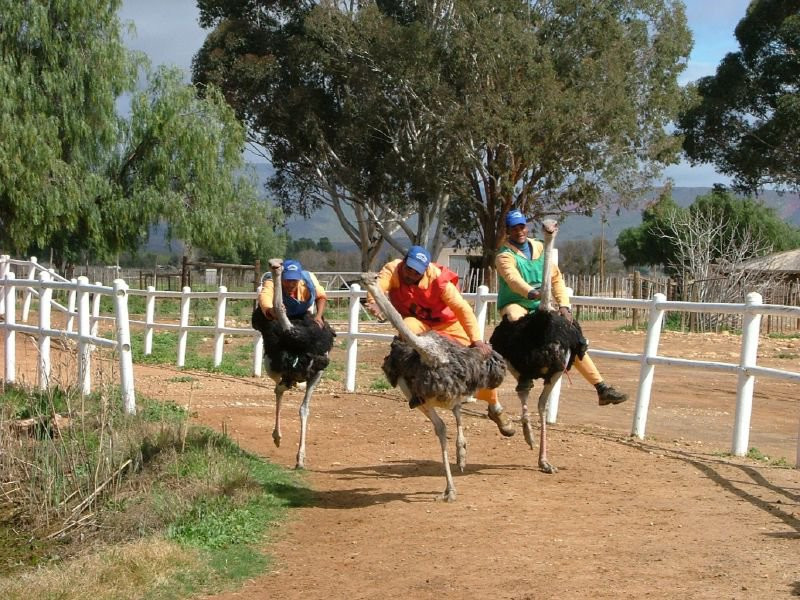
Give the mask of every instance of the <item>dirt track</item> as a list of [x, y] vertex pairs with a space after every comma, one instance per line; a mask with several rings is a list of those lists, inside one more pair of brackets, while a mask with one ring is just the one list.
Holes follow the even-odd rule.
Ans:
[[[323, 380], [312, 402], [306, 477], [316, 496], [312, 506], [295, 511], [293, 521], [277, 532], [267, 549], [275, 558], [274, 571], [221, 598], [446, 598], [539, 599], [550, 598], [771, 599], [800, 597], [800, 471], [729, 457], [735, 399], [735, 377], [658, 367], [644, 442], [629, 439], [634, 403], [598, 408], [593, 390], [575, 373], [563, 384], [559, 423], [551, 428], [550, 459], [561, 470], [553, 476], [539, 472], [521, 434], [506, 440], [484, 416], [483, 403], [469, 404], [466, 422], [469, 447], [466, 472], [456, 475], [457, 502], [449, 504], [434, 500], [445, 489], [438, 445], [428, 421], [417, 411], [409, 411], [397, 392], [368, 392], [386, 348], [377, 343], [360, 351], [359, 393], [347, 394], [339, 381]], [[277, 449], [270, 438], [275, 407], [271, 381], [210, 376], [195, 372], [195, 383], [174, 381], [177, 369], [136, 366], [137, 390], [155, 397], [190, 403], [198, 421], [228, 432], [246, 448], [290, 468], [295, 461], [300, 393], [292, 391], [285, 398], [283, 444]], [[769, 456], [794, 464], [800, 408], [798, 385], [765, 380], [757, 382], [750, 444]], [[737, 362], [738, 338], [665, 334], [661, 354]], [[613, 325], [598, 323], [583, 327], [597, 348], [641, 352], [644, 334], [618, 332]], [[764, 340], [758, 363], [792, 369], [797, 361], [777, 357], [800, 352], [800, 340]], [[607, 380], [634, 395], [639, 372], [636, 363], [598, 361]], [[519, 411], [511, 380], [503, 385], [501, 398], [515, 417]]]

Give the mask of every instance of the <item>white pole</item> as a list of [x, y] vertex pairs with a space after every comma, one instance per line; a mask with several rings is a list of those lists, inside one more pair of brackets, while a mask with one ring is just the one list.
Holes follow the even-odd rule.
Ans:
[[349, 300], [350, 298], [348, 321], [348, 338], [346, 348], [346, 379], [345, 383], [346, 391], [351, 392], [355, 391], [356, 379], [357, 357], [357, 340], [356, 335], [358, 332], [360, 308], [359, 293], [361, 289], [359, 284], [353, 284], [349, 291]]
[[[102, 294], [98, 293], [95, 293], [92, 298], [91, 323], [90, 331], [92, 337], [98, 337], [99, 327], [99, 320]], [[103, 286], [102, 282], [94, 282], [98, 286]], [[93, 344], [92, 350], [96, 349]]]
[[178, 341], [178, 347], [177, 366], [182, 368], [185, 364], [185, 359], [188, 334], [187, 328], [189, 323], [190, 301], [191, 288], [187, 286], [182, 288], [182, 294], [180, 305], [180, 327]]
[[260, 377], [262, 373], [263, 359], [263, 337], [259, 334], [256, 338], [254, 345], [253, 366], [253, 375], [256, 377]]
[[77, 284], [78, 328], [78, 349], [79, 363], [78, 367], [79, 381], [79, 385], [82, 395], [87, 395], [91, 393], [91, 388], [90, 337], [90, 310], [89, 293], [85, 288], [88, 284], [88, 278], [85, 276], [79, 276]]
[[15, 351], [16, 347], [15, 331], [14, 327], [16, 323], [16, 310], [15, 301], [16, 289], [12, 282], [15, 278], [15, 274], [10, 271], [6, 273], [6, 279], [11, 283], [6, 286], [4, 291], [5, 307], [5, 370], [4, 377], [6, 382], [11, 383], [15, 382], [16, 378]]
[[742, 343], [739, 363], [740, 369], [737, 384], [737, 394], [735, 416], [731, 453], [736, 456], [743, 456], [748, 452], [749, 433], [752, 410], [752, 405], [755, 377], [746, 373], [745, 369], [756, 365], [761, 317], [758, 306], [762, 304], [762, 298], [760, 294], [753, 292], [746, 295], [743, 323]]
[[119, 356], [120, 370], [121, 391], [125, 414], [136, 414], [133, 367], [130, 336], [130, 330], [128, 308], [128, 287], [124, 280], [117, 279], [113, 281], [114, 295], [115, 317], [117, 341], [117, 348]]
[[[39, 292], [39, 327], [40, 331], [38, 341], [39, 356], [38, 383], [39, 389], [44, 390], [48, 388], [50, 379], [51, 367], [51, 358], [50, 354], [51, 340], [50, 335], [43, 332], [51, 328], [51, 302], [53, 290], [42, 285]], [[49, 272], [44, 271], [40, 273], [40, 281], [44, 284], [52, 280]]]
[[216, 327], [215, 336], [214, 357], [213, 367], [219, 367], [222, 361], [224, 342], [224, 334], [221, 330], [225, 327], [226, 300], [227, 287], [220, 285], [218, 291], [218, 299], [216, 315]]
[[632, 435], [641, 439], [644, 438], [654, 375], [654, 365], [649, 364], [649, 358], [657, 356], [664, 311], [658, 308], [658, 304], [666, 301], [666, 295], [657, 292], [653, 298], [650, 310], [648, 327], [643, 354], [641, 360], [639, 383], [632, 429]]
[[[0, 255], [0, 279], [5, 279], [10, 269], [10, 255]], [[0, 296], [0, 314], [4, 314], [5, 310], [5, 295], [3, 292]]]
[[[23, 324], [28, 322], [32, 293], [31, 286], [26, 286], [24, 291], [21, 318]], [[38, 266], [36, 257], [30, 257], [29, 262], [30, 260], [31, 265], [29, 269], [27, 278], [32, 283], [36, 280], [37, 266]]]
[[557, 418], [560, 396], [560, 392], [563, 379], [563, 374], [554, 385], [551, 390], [548, 402], [546, 416], [546, 422], [549, 424], [554, 424], [557, 422]]
[[[74, 329], [74, 317], [76, 310], [76, 287], [70, 289], [68, 296], [68, 305], [67, 307], [68, 311], [66, 325], [66, 330], [71, 333]], [[70, 280], [73, 285], [77, 287], [77, 280], [73, 278]]]
[[481, 340], [485, 338], [485, 331], [488, 309], [488, 301], [486, 300], [486, 296], [489, 292], [489, 288], [484, 285], [478, 286], [475, 301], [475, 312], [478, 323]]
[[145, 321], [144, 348], [144, 355], [148, 356], [152, 354], [152, 350], [155, 316], [155, 303], [156, 295], [154, 286], [147, 286]]

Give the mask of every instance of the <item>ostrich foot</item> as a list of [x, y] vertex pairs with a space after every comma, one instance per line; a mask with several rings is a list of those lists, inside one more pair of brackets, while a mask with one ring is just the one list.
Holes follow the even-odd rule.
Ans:
[[539, 459], [539, 467], [541, 471], [545, 473], [551, 474], [558, 473], [558, 468], [551, 464], [545, 459]]
[[281, 438], [282, 438], [280, 431], [276, 429], [274, 429], [272, 433], [272, 437], [275, 445], [276, 447], [280, 447]]
[[454, 502], [456, 499], [456, 491], [452, 488], [448, 488], [438, 499], [445, 502]]
[[528, 418], [523, 418], [523, 431], [524, 437], [527, 443], [532, 451], [534, 448], [534, 440], [533, 431]]
[[304, 457], [302, 457], [298, 456], [295, 467], [295, 470], [303, 470], [305, 469], [304, 462]]

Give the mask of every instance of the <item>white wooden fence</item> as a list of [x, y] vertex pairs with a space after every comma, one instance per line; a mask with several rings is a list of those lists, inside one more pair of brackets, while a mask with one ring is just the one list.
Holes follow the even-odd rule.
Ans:
[[[668, 301], [662, 293], [648, 300], [576, 296], [572, 298], [573, 305], [636, 309], [649, 314], [648, 328], [642, 353], [625, 353], [591, 348], [591, 356], [638, 362], [641, 368], [631, 435], [644, 438], [652, 387], [655, 379], [655, 367], [659, 365], [686, 367], [699, 370], [727, 372], [737, 376], [737, 396], [731, 448], [731, 454], [742, 456], [747, 453], [753, 394], [756, 376], [780, 379], [800, 383], [800, 373], [757, 366], [757, 356], [761, 319], [763, 315], [800, 318], [800, 307], [762, 304], [760, 295], [751, 292], [743, 304], [717, 304]], [[177, 366], [184, 367], [188, 332], [204, 332], [214, 336], [214, 367], [222, 363], [225, 335], [242, 335], [253, 338], [253, 374], [260, 377], [262, 371], [263, 349], [261, 336], [249, 327], [230, 327], [226, 325], [226, 302], [233, 299], [255, 301], [257, 292], [229, 292], [223, 285], [215, 292], [193, 292], [188, 286], [180, 292], [157, 291], [152, 286], [145, 290], [128, 290], [116, 284], [113, 291], [84, 283], [74, 289], [81, 299], [78, 305], [83, 306], [89, 293], [110, 293], [145, 297], [145, 320], [129, 322], [144, 327], [144, 353], [151, 354], [153, 331], [178, 331]], [[738, 364], [660, 356], [658, 348], [665, 310], [743, 315], [744, 325]], [[330, 290], [327, 297], [349, 299], [347, 329], [336, 333], [346, 341], [345, 389], [350, 392], [355, 391], [359, 340], [383, 340], [389, 343], [394, 334], [387, 325], [387, 333], [360, 332], [361, 301], [366, 295], [356, 283], [347, 290]], [[214, 325], [188, 325], [192, 299], [216, 300], [216, 317]], [[487, 287], [481, 285], [475, 294], [464, 294], [465, 298], [473, 302], [482, 334], [485, 327], [489, 304], [496, 301], [496, 294], [489, 293]], [[180, 299], [179, 323], [156, 322], [156, 299]], [[557, 386], [551, 397], [547, 418], [553, 424], [557, 418], [559, 390]], [[127, 301], [118, 314], [109, 317], [93, 314], [93, 325], [103, 319], [127, 319]], [[13, 294], [8, 291], [18, 284], [6, 281], [6, 304]], [[36, 327], [24, 329], [16, 325], [16, 330], [42, 335]], [[91, 343], [110, 344], [108, 340], [83, 337]], [[5, 325], [8, 357], [8, 338], [15, 329], [9, 328], [8, 318]], [[800, 434], [799, 430], [796, 465], [800, 468]], [[81, 314], [89, 315], [88, 308], [82, 313], [76, 313], [81, 323]], [[130, 357], [129, 349], [119, 354]], [[49, 283], [44, 289], [57, 284]], [[7, 365], [6, 379], [10, 370]]]
[[[115, 280], [113, 286], [91, 285], [85, 277], [70, 281], [52, 281], [53, 274], [39, 266], [35, 260], [23, 262], [30, 268], [28, 278], [17, 280], [10, 267], [19, 261], [13, 261], [6, 256], [0, 256], [0, 313], [3, 317], [0, 327], [3, 331], [4, 347], [4, 381], [12, 383], [16, 381], [16, 332], [26, 333], [36, 338], [39, 358], [37, 368], [37, 384], [39, 389], [47, 389], [51, 383], [51, 341], [53, 337], [77, 342], [78, 387], [82, 395], [91, 394], [91, 351], [94, 346], [110, 348], [117, 352], [120, 370], [120, 386], [125, 413], [134, 414], [136, 409], [132, 360], [128, 320], [127, 285], [122, 279]], [[103, 294], [113, 298], [116, 339], [105, 339], [97, 336], [97, 327], [100, 299]], [[28, 325], [31, 300], [35, 296], [38, 300], [38, 325]], [[52, 312], [53, 308], [66, 316], [64, 329], [52, 328]], [[67, 291], [70, 307], [65, 307], [51, 299], [54, 290]], [[17, 295], [22, 292], [21, 323], [17, 323]], [[74, 319], [79, 326], [74, 332]]]

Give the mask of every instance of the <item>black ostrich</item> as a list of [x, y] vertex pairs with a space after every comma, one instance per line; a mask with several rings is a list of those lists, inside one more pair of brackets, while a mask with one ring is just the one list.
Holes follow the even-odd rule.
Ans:
[[283, 270], [283, 259], [271, 259], [268, 264], [274, 280], [274, 295], [273, 304], [277, 319], [268, 320], [258, 306], [252, 314], [252, 327], [262, 333], [266, 364], [269, 376], [275, 381], [276, 408], [274, 429], [272, 435], [275, 445], [280, 447], [281, 435], [281, 402], [284, 392], [299, 383], [306, 383], [305, 394], [299, 410], [301, 421], [300, 439], [295, 469], [304, 469], [307, 423], [312, 392], [329, 363], [328, 353], [332, 347], [336, 334], [327, 322], [322, 328], [307, 311], [302, 317], [289, 320], [282, 299], [281, 275]]
[[544, 249], [541, 301], [538, 309], [515, 321], [510, 321], [506, 315], [490, 337], [491, 346], [505, 358], [509, 369], [519, 383], [516, 388], [522, 407], [522, 420], [524, 437], [533, 450], [533, 437], [527, 405], [529, 394], [535, 379], [543, 379], [544, 386], [538, 400], [538, 410], [540, 419], [539, 468], [546, 473], [555, 473], [558, 469], [547, 461], [546, 412], [551, 391], [564, 372], [571, 367], [576, 357], [582, 358], [588, 348], [577, 321], [570, 322], [552, 307], [550, 257], [558, 227], [555, 221], [546, 219], [543, 223]]
[[466, 441], [463, 430], [461, 414], [461, 403], [479, 388], [494, 388], [500, 385], [505, 375], [505, 363], [500, 355], [494, 352], [486, 359], [479, 349], [463, 346], [448, 338], [432, 331], [419, 335], [414, 334], [405, 324], [402, 317], [392, 305], [377, 284], [377, 274], [364, 272], [361, 277], [366, 289], [371, 293], [382, 312], [397, 330], [399, 335], [394, 338], [389, 353], [384, 359], [383, 370], [392, 387], [399, 387], [408, 400], [414, 399], [420, 402], [417, 406], [431, 421], [440, 443], [446, 479], [446, 488], [441, 498], [449, 502], [456, 500], [456, 492], [449, 463], [447, 447], [446, 425], [436, 411], [436, 407], [449, 409], [453, 412], [457, 427], [456, 447], [457, 451], [457, 464], [463, 473], [466, 463]]

